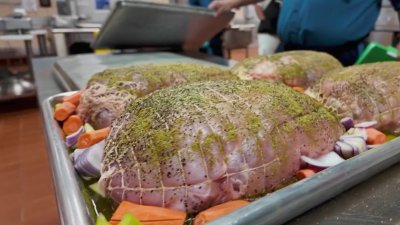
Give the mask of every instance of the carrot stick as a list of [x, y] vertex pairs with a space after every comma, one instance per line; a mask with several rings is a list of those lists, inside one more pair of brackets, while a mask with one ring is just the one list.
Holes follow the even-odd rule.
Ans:
[[69, 117], [69, 116], [75, 112], [76, 106], [73, 104], [69, 102], [64, 102], [56, 108], [54, 114], [54, 118], [58, 121], [63, 121]]
[[230, 201], [210, 208], [206, 210], [201, 212], [196, 216], [194, 221], [194, 225], [202, 225], [207, 223], [213, 220], [223, 216], [233, 211], [249, 204], [250, 203], [244, 200], [236, 200], [234, 201]]
[[183, 225], [186, 218], [186, 213], [184, 212], [153, 206], [148, 206], [135, 204], [127, 201], [122, 201], [112, 216], [110, 223], [113, 224], [116, 222], [121, 221], [124, 215], [128, 212], [132, 213], [141, 223], [143, 225], [157, 225], [155, 224], [162, 225]]
[[62, 128], [65, 134], [68, 135], [72, 134], [79, 130], [80, 127], [82, 127], [83, 123], [80, 117], [76, 115], [71, 115], [68, 119], [64, 121], [63, 126]]
[[296, 91], [303, 93], [304, 93], [304, 88], [303, 88], [299, 86], [293, 86], [292, 88]]
[[107, 137], [110, 130], [110, 127], [108, 127], [101, 129], [97, 130], [87, 133], [82, 134], [78, 139], [77, 147], [81, 149], [86, 148], [87, 148], [99, 142]]
[[367, 137], [367, 144], [371, 145], [382, 144], [386, 142], [386, 135], [383, 133], [379, 131], [374, 128], [368, 128], [366, 129]]
[[66, 95], [63, 99], [63, 102], [69, 102], [75, 105], [76, 106], [78, 106], [80, 102], [81, 94], [82, 96], [82, 91], [79, 91], [71, 95], [67, 96]]
[[296, 178], [300, 180], [313, 176], [316, 173], [313, 170], [309, 169], [303, 169], [299, 170], [296, 174]]

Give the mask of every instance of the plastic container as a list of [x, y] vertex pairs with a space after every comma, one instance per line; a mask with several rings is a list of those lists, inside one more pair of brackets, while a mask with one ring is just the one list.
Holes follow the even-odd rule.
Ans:
[[395, 47], [391, 46], [385, 46], [379, 43], [375, 42], [371, 42], [366, 48], [358, 59], [355, 64], [361, 64], [378, 62], [387, 61], [397, 61], [398, 54], [399, 54], [397, 49]]

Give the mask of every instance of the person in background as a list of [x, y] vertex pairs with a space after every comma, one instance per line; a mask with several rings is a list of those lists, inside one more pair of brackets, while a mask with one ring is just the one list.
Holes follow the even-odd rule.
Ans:
[[[278, 35], [281, 41], [278, 51], [295, 50], [311, 50], [327, 52], [337, 58], [345, 66], [352, 65], [357, 59], [366, 46], [366, 38], [373, 29], [376, 21], [380, 12], [381, 0], [283, 0], [281, 7], [278, 23]], [[219, 13], [250, 4], [253, 4], [261, 0], [215, 0], [208, 7]], [[390, 0], [396, 11], [400, 10], [400, 0]]]
[[271, 54], [275, 53], [280, 42], [277, 36], [277, 27], [278, 19], [280, 8], [280, 3], [276, 0], [265, 0], [255, 5], [255, 9], [257, 16], [260, 20], [260, 23], [258, 27], [258, 33], [257, 37], [258, 41], [258, 55], [264, 55]]
[[[225, 55], [223, 54], [222, 39], [223, 31], [221, 31], [208, 41], [205, 46], [201, 47], [200, 50], [202, 52], [207, 53], [209, 54], [223, 57]], [[194, 6], [204, 7], [207, 8], [210, 4], [213, 1], [211, 0], [188, 0], [189, 5]]]

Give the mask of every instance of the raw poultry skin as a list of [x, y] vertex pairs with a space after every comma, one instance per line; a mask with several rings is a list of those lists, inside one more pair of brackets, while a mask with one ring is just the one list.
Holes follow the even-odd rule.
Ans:
[[378, 121], [376, 128], [379, 130], [390, 133], [400, 133], [400, 62], [383, 62], [381, 63], [367, 64], [348, 67], [340, 70], [333, 71], [323, 77], [308, 90], [307, 94], [321, 101], [328, 107], [336, 111], [340, 117], [353, 117], [356, 122], [360, 122], [372, 120]]
[[252, 80], [267, 79], [278, 80], [289, 86], [307, 87], [314, 82], [314, 81], [328, 72], [335, 69], [342, 68], [341, 63], [332, 56], [326, 53], [311, 51], [289, 51], [270, 55], [247, 58], [241, 61], [232, 68], [232, 72], [240, 78], [246, 80]]
[[190, 212], [196, 212], [230, 200], [263, 195], [276, 189], [279, 185], [292, 177], [300, 169], [300, 155], [317, 157], [332, 150], [335, 142], [344, 131], [335, 115], [331, 113], [318, 102], [311, 98], [279, 83], [271, 81], [217, 81], [192, 84], [160, 90], [129, 104], [123, 114], [116, 120], [108, 137], [104, 155], [100, 185], [115, 202], [126, 200], [136, 203], [163, 207]]
[[187, 63], [176, 63], [172, 64], [152, 64], [119, 68], [112, 68], [96, 74], [89, 80], [87, 87], [83, 92], [80, 104], [77, 110], [79, 116], [96, 128], [102, 128], [110, 126], [113, 120], [119, 116], [128, 102], [162, 88], [187, 83], [210, 80], [217, 80], [238, 79], [228, 71], [216, 66], [203, 64]]

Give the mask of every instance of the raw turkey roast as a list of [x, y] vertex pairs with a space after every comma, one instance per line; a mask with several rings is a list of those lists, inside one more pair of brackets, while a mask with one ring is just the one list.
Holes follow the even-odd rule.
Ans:
[[158, 89], [181, 84], [200, 81], [217, 80], [237, 79], [234, 75], [220, 67], [206, 64], [184, 63], [174, 63], [172, 64], [155, 64], [141, 65], [119, 68], [114, 68], [105, 70], [92, 76], [87, 85], [87, 87], [83, 92], [80, 103], [77, 110], [78, 114], [84, 121], [89, 123], [98, 129], [110, 126], [113, 120], [121, 114], [126, 104], [130, 101], [134, 100], [139, 97], [146, 95]]
[[389, 133], [400, 133], [400, 62], [384, 62], [380, 63], [368, 64], [353, 66], [334, 71], [325, 75], [308, 90], [307, 94], [321, 101], [328, 107], [336, 111], [340, 117], [344, 117], [348, 116], [354, 118], [356, 122], [360, 122], [372, 120], [378, 121], [376, 128]]
[[258, 196], [274, 190], [281, 184], [291, 178], [300, 169], [300, 156], [318, 157], [332, 150], [336, 141], [344, 130], [336, 116], [318, 102], [306, 95], [299, 93], [280, 83], [271, 81], [216, 81], [191, 84], [157, 91], [145, 97], [129, 103], [124, 112], [114, 123], [106, 144], [100, 185], [115, 202], [126, 200], [140, 204], [158, 206], [190, 212], [196, 212], [230, 200]]
[[251, 57], [243, 60], [237, 64], [232, 68], [232, 72], [241, 79], [248, 80], [271, 79], [280, 81], [290, 86], [307, 87], [314, 82], [314, 81], [328, 72], [335, 69], [342, 68], [341, 63], [332, 56], [326, 53], [311, 51], [289, 51], [285, 52], [263, 56]]

